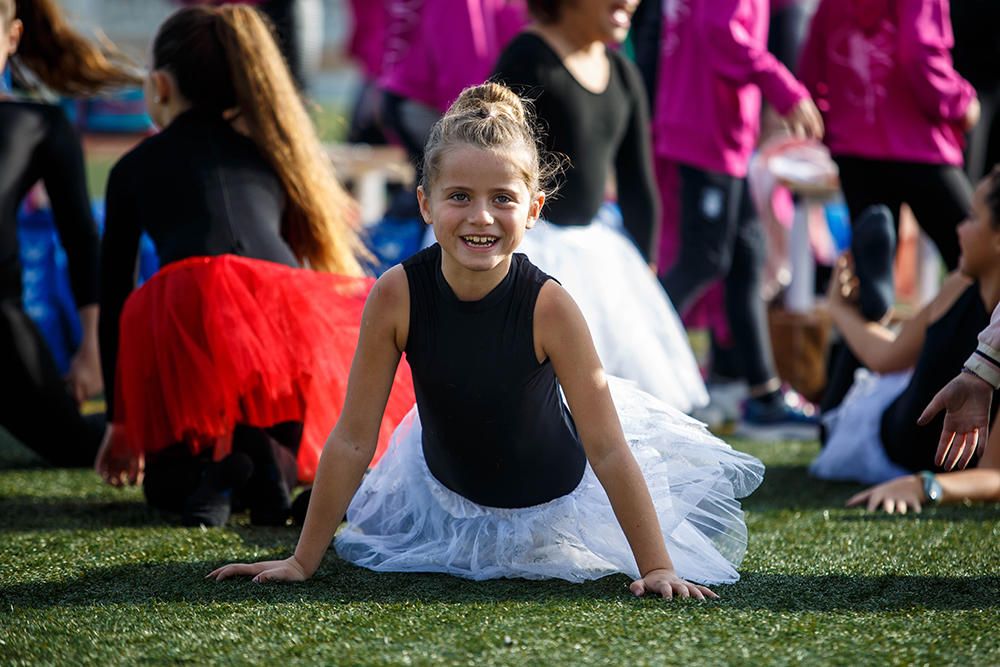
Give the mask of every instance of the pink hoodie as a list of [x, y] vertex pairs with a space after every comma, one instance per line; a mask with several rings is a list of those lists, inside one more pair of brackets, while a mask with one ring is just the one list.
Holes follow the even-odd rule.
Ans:
[[769, 17], [768, 0], [664, 0], [663, 21], [656, 103], [653, 121], [656, 154], [676, 162], [738, 177], [746, 176], [750, 156], [758, 139], [761, 94], [783, 115], [788, 113], [799, 100], [808, 97], [807, 91], [766, 48]]
[[379, 82], [381, 88], [406, 98], [412, 99], [444, 112], [465, 87], [482, 83], [488, 77], [499, 54], [510, 40], [528, 22], [524, 0], [389, 0], [389, 19], [385, 68]]
[[953, 42], [948, 0], [823, 0], [814, 18], [800, 61], [800, 74], [823, 113], [826, 126], [826, 142], [834, 155], [940, 164], [962, 165], [964, 140], [962, 120], [974, 93], [974, 88], [953, 69], [950, 52]]

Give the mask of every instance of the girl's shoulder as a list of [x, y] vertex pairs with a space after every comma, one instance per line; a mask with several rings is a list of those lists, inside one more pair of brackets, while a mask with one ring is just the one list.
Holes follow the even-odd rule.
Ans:
[[371, 323], [387, 325], [392, 332], [397, 349], [401, 351], [405, 350], [409, 333], [410, 307], [409, 282], [403, 265], [397, 264], [381, 275], [373, 285], [365, 309], [365, 319]]

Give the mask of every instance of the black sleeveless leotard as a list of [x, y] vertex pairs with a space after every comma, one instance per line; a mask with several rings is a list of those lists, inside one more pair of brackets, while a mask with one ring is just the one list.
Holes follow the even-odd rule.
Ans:
[[446, 487], [477, 503], [494, 507], [525, 507], [547, 502], [573, 491], [582, 477], [586, 461], [571, 415], [563, 401], [550, 360], [538, 363], [533, 342], [533, 316], [538, 293], [549, 277], [529, 262], [524, 254], [514, 254], [508, 276], [482, 300], [467, 302], [459, 301], [441, 272], [441, 247], [435, 244], [403, 262], [409, 284], [410, 318], [406, 355], [412, 370], [418, 411], [421, 419], [423, 452], [430, 472]]
[[[989, 324], [990, 314], [983, 302], [978, 284], [974, 284], [964, 291], [946, 313], [928, 327], [921, 353], [907, 387], [884, 411], [881, 423], [881, 439], [888, 456], [897, 464], [914, 471], [935, 469], [934, 458], [943, 424], [944, 412], [939, 415], [926, 426], [918, 426], [917, 418], [936, 393], [961, 371], [965, 360], [976, 350], [978, 333]], [[993, 406], [997, 405], [998, 393], [994, 393]]]

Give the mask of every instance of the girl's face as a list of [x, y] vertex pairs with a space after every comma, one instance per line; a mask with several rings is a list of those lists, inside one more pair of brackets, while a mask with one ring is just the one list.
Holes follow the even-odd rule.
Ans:
[[539, 217], [544, 199], [544, 194], [529, 192], [521, 165], [526, 158], [521, 151], [498, 152], [467, 144], [459, 144], [445, 149], [440, 157], [437, 174], [431, 181], [427, 191], [418, 187], [418, 198], [422, 215], [426, 222], [433, 225], [435, 236], [443, 251], [443, 267], [446, 275], [459, 275], [463, 272], [496, 272], [498, 279], [506, 275], [511, 255], [519, 245], [527, 228], [531, 227]]
[[985, 275], [988, 270], [995, 269], [1000, 263], [1000, 221], [993, 220], [986, 202], [986, 194], [989, 187], [988, 179], [980, 183], [975, 192], [970, 216], [960, 224], [957, 231], [961, 254], [959, 260], [959, 271], [971, 278], [979, 278]]
[[577, 34], [586, 33], [592, 40], [608, 43], [622, 43], [627, 36], [633, 15], [638, 5], [638, 0], [571, 0], [564, 3], [560, 10], [560, 22], [570, 22]]

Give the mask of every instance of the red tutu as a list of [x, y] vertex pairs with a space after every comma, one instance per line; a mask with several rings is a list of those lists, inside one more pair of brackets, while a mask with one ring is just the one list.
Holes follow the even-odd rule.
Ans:
[[[116, 382], [115, 421], [123, 425], [128, 443], [149, 453], [179, 442], [187, 442], [195, 453], [211, 447], [217, 459], [228, 454], [232, 430], [237, 423], [263, 427], [286, 421], [304, 421], [304, 433], [298, 456], [299, 481], [312, 481], [322, 447], [341, 412], [365, 300], [375, 280], [323, 273], [230, 255], [191, 258], [167, 265], [128, 298], [122, 313]], [[393, 430], [414, 403], [412, 379], [404, 359], [398, 368], [381, 427], [375, 461], [381, 458]]]

